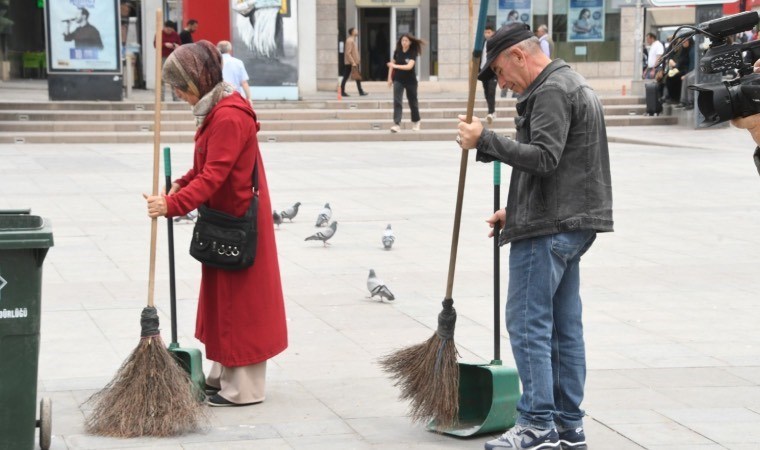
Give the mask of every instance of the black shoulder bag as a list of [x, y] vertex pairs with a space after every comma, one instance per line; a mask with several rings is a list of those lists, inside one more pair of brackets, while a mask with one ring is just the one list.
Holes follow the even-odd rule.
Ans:
[[196, 221], [190, 246], [190, 255], [207, 266], [231, 271], [244, 269], [253, 265], [255, 257], [257, 244], [257, 219], [259, 195], [257, 161], [252, 172], [253, 192], [249, 207], [244, 216], [239, 218], [203, 205], [198, 208], [198, 216]]

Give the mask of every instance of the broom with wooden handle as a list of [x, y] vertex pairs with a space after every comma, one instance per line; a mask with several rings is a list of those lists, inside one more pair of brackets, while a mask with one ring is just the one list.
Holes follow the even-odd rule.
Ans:
[[[182, 369], [167, 349], [160, 336], [158, 315], [154, 303], [157, 227], [157, 218], [152, 218], [151, 223], [151, 232], [148, 295], [148, 305], [141, 313], [141, 338], [137, 347], [119, 369], [114, 377], [104, 389], [94, 395], [87, 401], [93, 408], [85, 422], [87, 432], [97, 435], [114, 437], [169, 436], [185, 433], [200, 428], [205, 420], [205, 413], [186, 371]], [[152, 195], [158, 196], [160, 131], [161, 88], [162, 12], [159, 8], [156, 12], [156, 78], [154, 117], [154, 151]]]
[[[453, 339], [456, 319], [456, 312], [453, 306], [452, 294], [461, 219], [462, 207], [468, 157], [468, 150], [462, 150], [449, 266], [445, 299], [442, 301], [443, 309], [438, 316], [438, 328], [431, 338], [424, 343], [404, 348], [380, 359], [381, 368], [390, 374], [401, 391], [400, 398], [410, 401], [410, 416], [414, 422], [434, 422], [438, 430], [450, 428], [457, 423], [459, 408], [459, 367], [457, 361], [458, 353]], [[488, 0], [481, 0], [475, 43], [470, 64], [469, 86], [466, 122], [471, 123], [473, 114], [476, 85], [483, 45], [483, 36], [488, 4]], [[472, 21], [473, 1], [469, 1], [470, 22]]]

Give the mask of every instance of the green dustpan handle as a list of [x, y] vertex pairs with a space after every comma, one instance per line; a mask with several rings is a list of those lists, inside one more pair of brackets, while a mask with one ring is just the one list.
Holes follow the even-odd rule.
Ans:
[[[174, 256], [174, 245], [173, 222], [172, 218], [167, 218], [168, 244], [169, 261], [170, 283], [170, 307], [171, 335], [172, 339], [170, 344], [170, 348], [174, 348], [178, 347], [177, 328], [176, 297], [175, 259]], [[170, 147], [164, 147], [164, 165], [166, 181], [166, 190], [167, 196], [171, 186], [171, 164]]]
[[170, 147], [164, 147], [164, 162], [165, 176], [167, 177], [171, 177], [171, 162]]
[[[496, 223], [494, 227], [493, 250], [494, 278], [494, 302], [493, 306], [494, 322], [494, 361], [500, 361], [500, 265], [499, 242], [499, 227]], [[494, 211], [498, 211], [501, 207], [500, 200], [501, 164], [499, 161], [493, 161], [493, 168]]]

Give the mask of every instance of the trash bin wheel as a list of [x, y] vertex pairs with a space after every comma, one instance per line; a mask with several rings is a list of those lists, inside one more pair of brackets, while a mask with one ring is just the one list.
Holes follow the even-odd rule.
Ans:
[[47, 397], [43, 397], [40, 403], [40, 413], [39, 438], [40, 448], [43, 450], [48, 450], [51, 444], [52, 426], [52, 400]]

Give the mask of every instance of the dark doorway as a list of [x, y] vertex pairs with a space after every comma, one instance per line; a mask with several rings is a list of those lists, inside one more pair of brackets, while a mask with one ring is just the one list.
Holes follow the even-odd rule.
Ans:
[[387, 81], [388, 69], [386, 63], [390, 61], [391, 8], [361, 8], [359, 16], [359, 35], [361, 48], [362, 76], [368, 81]]

